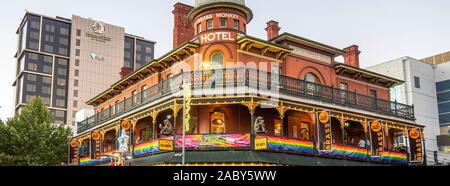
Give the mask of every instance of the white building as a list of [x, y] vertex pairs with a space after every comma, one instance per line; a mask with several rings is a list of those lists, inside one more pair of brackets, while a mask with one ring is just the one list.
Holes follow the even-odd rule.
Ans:
[[427, 159], [429, 163], [434, 161], [433, 152], [438, 150], [437, 136], [440, 135], [440, 129], [438, 113], [438, 107], [436, 87], [435, 70], [433, 65], [425, 63], [419, 60], [409, 57], [404, 57], [367, 68], [369, 70], [405, 81], [405, 83], [391, 89], [391, 99], [410, 105], [414, 105], [415, 109], [416, 122], [426, 126], [424, 133], [425, 133], [425, 147], [427, 151]]

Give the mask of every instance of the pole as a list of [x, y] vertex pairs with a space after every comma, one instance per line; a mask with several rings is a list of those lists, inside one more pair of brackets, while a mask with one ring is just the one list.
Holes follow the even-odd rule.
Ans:
[[[185, 166], [185, 137], [186, 133], [185, 129], [186, 131], [185, 125], [186, 125], [184, 117], [185, 117], [186, 113], [186, 109], [183, 109], [183, 119], [182, 140], [182, 166]], [[183, 101], [183, 105], [185, 108], [186, 102], [186, 97], [184, 97]], [[183, 89], [184, 92], [187, 87], [188, 86], [186, 86], [184, 86]]]

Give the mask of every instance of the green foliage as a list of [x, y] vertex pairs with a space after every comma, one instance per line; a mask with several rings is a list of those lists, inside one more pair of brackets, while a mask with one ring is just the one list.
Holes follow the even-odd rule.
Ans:
[[0, 166], [56, 166], [64, 164], [68, 158], [68, 142], [70, 139], [72, 134], [71, 130], [62, 125], [57, 125], [53, 124], [53, 119], [51, 113], [44, 104], [41, 98], [37, 98], [25, 106], [19, 114], [4, 123], [0, 120]]

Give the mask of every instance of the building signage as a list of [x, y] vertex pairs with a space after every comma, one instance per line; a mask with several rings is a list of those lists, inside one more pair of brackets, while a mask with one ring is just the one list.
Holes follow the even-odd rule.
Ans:
[[103, 61], [105, 60], [105, 57], [102, 55], [97, 54], [93, 53], [92, 54], [91, 52], [90, 57], [92, 60]]
[[[186, 135], [185, 147], [189, 149], [215, 149], [238, 148], [250, 148], [250, 134], [242, 135], [237, 135], [233, 134], [227, 135], [223, 134], [208, 134], [206, 135]], [[176, 140], [176, 147], [181, 149], [183, 140], [182, 136], [178, 136]]]
[[78, 163], [78, 141], [76, 139], [72, 139], [74, 140], [71, 140], [70, 145], [70, 163], [74, 165], [77, 165]]
[[382, 123], [381, 121], [376, 120], [369, 123], [369, 132], [371, 143], [371, 148], [372, 156], [375, 157], [380, 157], [383, 155], [384, 149], [384, 132], [383, 128]]
[[318, 133], [318, 146], [319, 150], [331, 150], [332, 148], [332, 141], [331, 122], [331, 116], [329, 111], [322, 111], [316, 113], [317, 117]]
[[159, 147], [160, 151], [173, 151], [174, 149], [173, 141], [171, 140], [166, 140], [160, 139], [159, 142]]
[[106, 29], [105, 25], [103, 23], [99, 22], [95, 22], [92, 26], [93, 31], [98, 34], [102, 34], [105, 33]]
[[203, 43], [208, 43], [220, 41], [224, 42], [229, 41], [235, 41], [235, 37], [233, 37], [231, 32], [209, 32], [211, 33], [206, 33], [201, 35], [200, 38], [200, 43], [205, 44]]
[[410, 158], [411, 162], [423, 162], [423, 144], [422, 137], [421, 133], [422, 133], [420, 129], [410, 129], [408, 133], [409, 138], [410, 150]]
[[332, 58], [329, 56], [318, 53], [313, 51], [298, 47], [291, 45], [288, 46], [294, 50], [291, 52], [297, 55], [305, 57], [319, 61], [327, 63], [331, 63], [332, 62]]
[[214, 16], [220, 18], [228, 18], [237, 19], [237, 21], [240, 17], [239, 15], [231, 13], [217, 13], [213, 14], [210, 14], [203, 16], [199, 18], [195, 21], [195, 24], [197, 24], [204, 21], [209, 20], [214, 18]]
[[86, 37], [91, 39], [92, 41], [96, 41], [104, 43], [111, 41], [111, 38], [105, 36], [99, 35], [98, 34], [86, 33]]
[[255, 140], [255, 150], [266, 150], [267, 148], [267, 137], [257, 137]]
[[93, 144], [90, 151], [94, 153], [91, 153], [91, 159], [95, 159], [99, 160], [101, 159], [100, 148], [100, 140], [101, 136], [100, 132], [96, 131], [93, 131], [91, 137], [91, 144]]

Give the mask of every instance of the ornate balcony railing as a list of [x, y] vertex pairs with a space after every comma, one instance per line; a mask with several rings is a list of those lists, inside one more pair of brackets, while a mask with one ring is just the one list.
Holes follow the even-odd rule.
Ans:
[[234, 87], [254, 89], [263, 92], [273, 92], [278, 91], [282, 93], [305, 98], [352, 107], [411, 120], [415, 119], [413, 106], [403, 104], [386, 100], [332, 87], [309, 82], [303, 80], [252, 69], [238, 68], [240, 69], [229, 69], [216, 71], [214, 70], [209, 71], [187, 72], [182, 73], [163, 81], [158, 84], [130, 97], [129, 97], [83, 121], [78, 123], [77, 133], [81, 133], [101, 124], [103, 122], [128, 112], [159, 98], [166, 96], [181, 90], [183, 82], [190, 81], [193, 90], [198, 90], [211, 89], [223, 87]]

